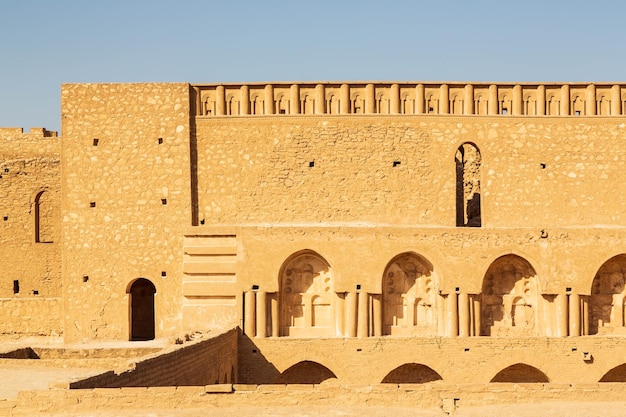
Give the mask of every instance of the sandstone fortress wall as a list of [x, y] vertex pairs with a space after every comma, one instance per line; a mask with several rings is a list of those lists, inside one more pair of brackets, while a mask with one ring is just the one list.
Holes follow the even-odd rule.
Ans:
[[241, 327], [236, 374], [228, 383], [316, 383], [330, 376], [352, 383], [445, 381], [450, 383], [529, 382], [589, 383], [626, 380], [625, 350], [626, 186], [622, 180], [626, 162], [626, 84], [523, 84], [376, 82], [346, 83], [296, 83], [191, 85], [184, 83], [106, 84], [63, 84], [61, 137], [43, 130], [0, 129], [1, 165], [4, 219], [0, 313], [3, 335], [62, 335], [66, 342], [176, 337], [183, 333]]

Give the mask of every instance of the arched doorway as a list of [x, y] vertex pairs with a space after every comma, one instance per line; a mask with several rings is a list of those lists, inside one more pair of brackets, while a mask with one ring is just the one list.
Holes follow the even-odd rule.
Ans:
[[137, 341], [153, 340], [155, 337], [155, 319], [154, 296], [156, 292], [156, 288], [152, 282], [144, 278], [139, 278], [133, 282], [128, 291], [130, 307], [129, 309], [130, 319], [130, 341]]
[[280, 336], [329, 337], [336, 336], [336, 330], [334, 313], [335, 299], [333, 278], [329, 264], [317, 253], [310, 251], [303, 251], [294, 255], [283, 264], [280, 275]]
[[505, 255], [495, 260], [490, 266], [483, 280], [481, 318], [481, 335], [508, 336], [538, 336], [537, 318], [539, 314], [537, 310], [539, 297], [536, 273], [533, 267], [524, 259], [515, 255]]
[[437, 296], [437, 284], [432, 265], [428, 261], [413, 253], [404, 253], [397, 256], [390, 261], [385, 270], [382, 283], [383, 299], [383, 326], [382, 331], [384, 335], [435, 335], [437, 330], [436, 304]]

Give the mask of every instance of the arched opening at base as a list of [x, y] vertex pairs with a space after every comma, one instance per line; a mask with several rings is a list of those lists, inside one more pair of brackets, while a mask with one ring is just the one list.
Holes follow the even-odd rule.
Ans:
[[622, 364], [612, 369], [605, 374], [598, 382], [626, 382], [626, 364]]
[[435, 371], [431, 368], [425, 365], [413, 363], [410, 363], [399, 366], [386, 375], [382, 382], [383, 383], [406, 384], [414, 384], [425, 383], [442, 380], [442, 377]]
[[154, 296], [156, 292], [156, 288], [152, 282], [143, 278], [139, 278], [133, 282], [128, 291], [129, 295], [130, 309], [130, 341], [137, 341], [153, 340], [155, 337], [155, 319]]
[[302, 361], [286, 369], [277, 379], [275, 383], [278, 384], [319, 384], [328, 379], [337, 379], [334, 373], [324, 366], [316, 362], [310, 361]]
[[526, 364], [518, 363], [519, 364], [512, 365], [502, 370], [496, 374], [490, 382], [517, 383], [547, 383], [549, 380], [545, 373], [534, 367]]

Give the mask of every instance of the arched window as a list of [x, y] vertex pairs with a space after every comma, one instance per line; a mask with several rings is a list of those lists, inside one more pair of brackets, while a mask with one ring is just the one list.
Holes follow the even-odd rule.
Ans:
[[144, 278], [139, 278], [133, 282], [128, 291], [130, 307], [130, 341], [154, 340], [155, 336], [155, 309], [154, 298], [156, 291], [154, 284], [150, 281]]
[[35, 241], [38, 243], [52, 243], [54, 240], [54, 221], [53, 206], [50, 193], [46, 191], [40, 191], [35, 198], [34, 210], [35, 208]]
[[280, 336], [300, 336], [307, 337], [336, 336], [334, 310], [336, 294], [333, 289], [333, 278], [330, 267], [322, 257], [311, 251], [306, 251], [295, 255], [286, 261], [281, 269], [280, 282]]
[[456, 222], [457, 226], [478, 227], [482, 226], [481, 211], [481, 169], [482, 159], [479, 149], [473, 143], [464, 143], [458, 149], [455, 156], [456, 164]]
[[494, 261], [487, 271], [483, 280], [481, 310], [481, 335], [510, 336], [534, 336], [538, 335], [537, 329], [538, 305], [539, 296], [537, 279], [535, 269], [524, 259], [515, 255], [505, 255]]

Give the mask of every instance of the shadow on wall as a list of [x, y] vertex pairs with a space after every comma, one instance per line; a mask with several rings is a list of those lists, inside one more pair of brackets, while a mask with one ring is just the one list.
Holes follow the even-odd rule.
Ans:
[[546, 383], [550, 382], [545, 373], [534, 367], [523, 363], [519, 363], [510, 366], [502, 370], [492, 378], [491, 383]]
[[270, 362], [267, 359], [259, 349], [249, 337], [239, 330], [238, 357], [238, 382], [246, 384], [272, 384], [280, 377], [280, 373], [276, 367]]
[[626, 382], [626, 364], [622, 364], [612, 369], [605, 374], [598, 382]]
[[442, 377], [435, 371], [431, 368], [425, 365], [414, 363], [407, 363], [396, 368], [387, 374], [381, 383], [406, 384], [418, 384], [432, 382], [442, 380]]
[[276, 380], [275, 384], [319, 384], [328, 379], [337, 379], [336, 375], [326, 367], [316, 362], [310, 361], [302, 361], [286, 369]]

